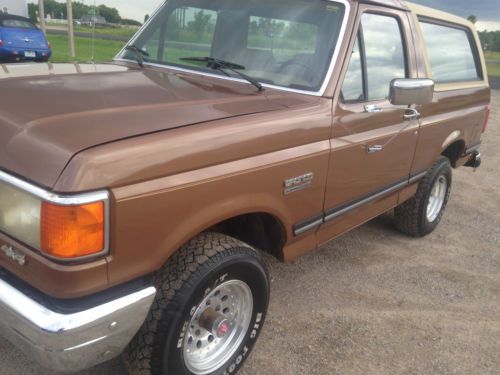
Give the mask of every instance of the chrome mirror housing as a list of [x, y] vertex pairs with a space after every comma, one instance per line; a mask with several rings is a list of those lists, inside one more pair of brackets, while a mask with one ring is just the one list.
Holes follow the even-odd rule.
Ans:
[[395, 79], [391, 82], [390, 89], [390, 100], [391, 104], [408, 106], [415, 105], [422, 105], [431, 103], [433, 99], [435, 83], [430, 79]]

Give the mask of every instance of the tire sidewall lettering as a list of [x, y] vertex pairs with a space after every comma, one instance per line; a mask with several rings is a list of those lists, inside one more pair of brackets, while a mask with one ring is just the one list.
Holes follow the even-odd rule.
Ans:
[[269, 298], [269, 292], [266, 273], [257, 263], [235, 263], [223, 264], [210, 275], [192, 285], [192, 293], [187, 296], [185, 305], [178, 310], [176, 328], [173, 332], [172, 345], [167, 352], [164, 362], [168, 373], [183, 374], [191, 374], [185, 363], [184, 352], [186, 337], [189, 333], [189, 326], [201, 302], [220, 285], [232, 280], [238, 280], [246, 283], [251, 289], [254, 302], [252, 316], [245, 337], [240, 345], [229, 359], [210, 375], [235, 374], [244, 363], [256, 342], [265, 320]]

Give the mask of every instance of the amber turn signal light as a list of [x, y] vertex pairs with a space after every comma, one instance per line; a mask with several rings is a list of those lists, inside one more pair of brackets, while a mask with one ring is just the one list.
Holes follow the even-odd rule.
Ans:
[[104, 202], [99, 202], [74, 206], [66, 206], [58, 205], [43, 201], [41, 209], [41, 249], [44, 253], [57, 258], [68, 259], [84, 257], [102, 252], [105, 248], [105, 207]]

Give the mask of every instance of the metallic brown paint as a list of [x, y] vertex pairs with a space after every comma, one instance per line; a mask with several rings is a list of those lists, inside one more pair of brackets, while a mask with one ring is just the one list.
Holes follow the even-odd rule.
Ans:
[[[380, 113], [365, 113], [364, 104], [342, 104], [338, 98], [362, 12], [376, 12], [399, 17], [405, 33], [410, 77], [427, 78], [428, 72], [415, 19], [398, 0], [352, 1], [348, 29], [342, 44], [340, 57], [323, 98], [271, 89], [259, 94], [252, 85], [150, 66], [142, 70], [123, 62], [92, 70], [86, 66], [56, 65], [29, 70], [0, 77], [0, 168], [57, 192], [74, 193], [105, 188], [111, 191], [111, 250], [108, 257], [88, 264], [58, 265], [0, 233], [0, 245], [9, 244], [28, 256], [23, 268], [0, 256], [0, 265], [43, 292], [57, 298], [73, 298], [97, 292], [158, 270], [181, 245], [201, 232], [227, 219], [246, 214], [267, 213], [278, 221], [286, 232], [281, 257], [289, 261], [377, 216], [412, 197], [416, 191], [416, 182], [298, 236], [293, 233], [294, 225], [347, 202], [355, 200], [429, 168], [444, 151], [451, 134], [459, 134], [451, 140], [469, 147], [479, 141], [490, 93], [486, 80], [469, 89], [438, 90], [432, 104], [421, 107], [422, 122], [407, 123], [403, 118], [404, 109], [392, 107], [388, 101], [375, 102], [385, 110]], [[283, 181], [312, 172], [314, 177], [310, 188], [288, 195], [283, 195]], [[397, 135], [380, 153], [368, 154], [365, 146], [384, 143]], [[471, 156], [463, 156], [456, 165], [463, 165]]]

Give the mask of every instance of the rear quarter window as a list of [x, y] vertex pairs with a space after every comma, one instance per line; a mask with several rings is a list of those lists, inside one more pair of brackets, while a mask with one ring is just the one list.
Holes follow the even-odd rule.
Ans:
[[27, 21], [12, 19], [5, 19], [1, 21], [0, 22], [0, 26], [8, 28], [14, 28], [31, 29], [35, 29], [35, 26], [31, 23]]
[[432, 78], [438, 83], [461, 82], [482, 80], [482, 75], [479, 62], [477, 47], [471, 31], [465, 28], [458, 26], [446, 25], [424, 20], [420, 20], [420, 24], [428, 54], [429, 62], [432, 73]]

